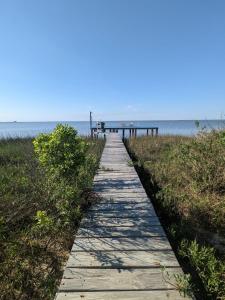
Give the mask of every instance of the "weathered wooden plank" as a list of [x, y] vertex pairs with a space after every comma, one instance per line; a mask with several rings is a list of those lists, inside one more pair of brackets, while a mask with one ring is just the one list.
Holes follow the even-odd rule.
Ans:
[[115, 237], [113, 238], [76, 238], [72, 248], [72, 252], [77, 251], [86, 251], [109, 250], [122, 250], [120, 251], [127, 250], [163, 250], [172, 249], [166, 237], [150, 237], [138, 238]]
[[134, 227], [125, 227], [127, 226], [121, 227], [108, 227], [110, 226], [105, 227], [101, 226], [102, 227], [82, 227], [78, 230], [77, 235], [77, 237], [145, 237], [162, 236], [166, 236], [164, 231], [162, 227], [160, 226], [156, 226]]
[[130, 189], [128, 188], [134, 189], [136, 188], [144, 190], [144, 189], [140, 181], [126, 180], [125, 182], [125, 180], [121, 178], [119, 181], [119, 179], [112, 181], [114, 180], [102, 180], [97, 182], [95, 181], [94, 186], [95, 190], [97, 188], [103, 189], [102, 188], [112, 189], [110, 188], [123, 189], [125, 188]]
[[[108, 153], [110, 154], [106, 154], [102, 155], [101, 161], [103, 162], [107, 161], [105, 162], [121, 162], [130, 161], [130, 159], [128, 155], [124, 153], [125, 154], [119, 153], [120, 154], [112, 153]], [[112, 159], [113, 157], [113, 161]]]
[[[148, 197], [144, 189], [138, 188], [133, 188], [135, 189], [130, 188], [118, 189], [110, 188], [108, 189], [103, 189], [96, 193], [102, 194], [103, 197], [105, 197], [108, 195], [116, 195], [118, 199], [119, 198], [123, 197], [130, 198], [128, 197], [134, 198], [134, 197], [138, 198], [143, 197], [148, 198]], [[120, 195], [121, 193], [121, 197]]]
[[[110, 180], [108, 180], [108, 184], [112, 184], [111, 183], [123, 181], [123, 183], [126, 183], [127, 180], [129, 184], [131, 182], [137, 183], [141, 183], [140, 179], [134, 174], [128, 174], [125, 176], [124, 174], [120, 174], [116, 176], [115, 175], [113, 172], [114, 177], [110, 178]], [[94, 179], [94, 182], [98, 182], [96, 183], [102, 182], [104, 183], [107, 178], [99, 175], [96, 175]]]
[[123, 193], [128, 194], [128, 196], [132, 194], [136, 195], [139, 194], [143, 195], [144, 193], [146, 196], [144, 189], [142, 188], [129, 188], [123, 187], [119, 188], [108, 188], [105, 187], [101, 188], [93, 188], [94, 192], [105, 195], [106, 193], [109, 194], [116, 194]]
[[103, 163], [104, 166], [108, 165], [112, 165], [112, 167], [113, 167], [117, 166], [120, 170], [125, 168], [125, 167], [130, 169], [134, 169], [133, 165], [130, 164], [130, 161], [122, 160], [118, 161], [116, 160], [112, 161], [112, 157], [110, 161], [110, 159], [108, 160], [103, 160], [105, 161], [100, 160], [100, 167]]
[[[122, 164], [120, 163], [116, 164], [111, 164], [111, 166], [108, 164], [101, 165], [100, 163], [100, 167], [98, 172], [105, 172], [110, 171], [111, 168], [113, 172], [121, 173], [124, 172], [122, 173], [127, 173], [136, 174], [136, 172], [134, 168], [135, 167], [130, 166], [129, 167], [127, 163]], [[108, 169], [110, 170], [107, 170]]]
[[[116, 155], [114, 154], [112, 157], [112, 153], [108, 153], [110, 154], [104, 154], [101, 159], [100, 161], [104, 163], [119, 163], [117, 162], [125, 163], [129, 161], [130, 161], [130, 159], [128, 155], [122, 154], [121, 153]], [[112, 159], [113, 156], [113, 161]]]
[[144, 197], [146, 198], [147, 196], [145, 192], [139, 191], [135, 192], [134, 190], [121, 190], [109, 191], [105, 190], [98, 193], [101, 194], [102, 197], [108, 197], [108, 198], [113, 196], [118, 198], [127, 197], [125, 198], [134, 197]]
[[101, 292], [66, 292], [68, 293], [62, 292], [58, 293], [57, 299], [55, 300], [181, 300], [188, 299], [181, 296], [179, 292], [174, 290], [151, 290], [149, 291], [117, 291], [109, 292], [111, 291]]
[[119, 178], [112, 179], [114, 178], [109, 178], [103, 177], [105, 178], [96, 178], [94, 181], [95, 188], [96, 187], [101, 186], [99, 187], [106, 186], [110, 187], [114, 186], [116, 187], [122, 185], [134, 187], [143, 187], [139, 179], [138, 181], [135, 177], [131, 179], [127, 179], [123, 177]]
[[105, 165], [100, 168], [100, 171], [109, 173], [110, 175], [110, 172], [117, 173], [115, 172], [119, 173], [117, 172], [124, 173], [134, 173], [136, 171], [132, 168], [127, 166], [123, 166], [123, 168], [120, 168], [122, 167], [118, 165], [114, 166], [110, 165]]
[[149, 208], [153, 209], [152, 205], [151, 205], [150, 201], [142, 202], [128, 202], [126, 201], [125, 203], [117, 202], [100, 202], [100, 203], [95, 205], [92, 207], [91, 207], [89, 211], [98, 211], [113, 210], [117, 210], [121, 211], [125, 210], [129, 212], [129, 210], [142, 210], [149, 209]]
[[105, 146], [104, 150], [103, 155], [105, 154], [105, 155], [109, 154], [108, 155], [114, 154], [115, 155], [120, 155], [118, 154], [124, 155], [122, 154], [126, 155], [125, 154], [127, 155], [127, 153], [125, 149], [123, 148], [117, 148], [119, 149], [112, 148], [114, 149], [106, 148]]
[[134, 173], [126, 172], [119, 172], [118, 174], [118, 171], [98, 171], [98, 173], [97, 173], [95, 178], [108, 179], [108, 180], [111, 179], [116, 179], [114, 178], [122, 179], [120, 178], [129, 179], [139, 179], [135, 176], [138, 176]]
[[[136, 175], [137, 177], [137, 174], [134, 168], [129, 168], [131, 169], [127, 170], [120, 169], [116, 171], [111, 172], [114, 174], [116, 174], [120, 175], [122, 173], [127, 173], [127, 175]], [[104, 175], [107, 170], [106, 171], [103, 167], [103, 169], [98, 169], [97, 173], [95, 174], [98, 176], [100, 174]]]
[[179, 265], [172, 250], [165, 251], [102, 251], [88, 252], [84, 251], [80, 252], [72, 252], [67, 263], [67, 267], [100, 267], [104, 268], [108, 267], [113, 268], [126, 268], [130, 267], [134, 268], [149, 267], [155, 267], [159, 266], [166, 267], [172, 267], [176, 266], [179, 267]]
[[[116, 157], [114, 154], [113, 158], [114, 158], [112, 161], [112, 156], [111, 154], [107, 154], [107, 155], [102, 156], [101, 160], [99, 161], [107, 164], [109, 163], [110, 164], [118, 164], [118, 162], [121, 162], [123, 164], [127, 164], [130, 159], [127, 155], [121, 154], [123, 155], [119, 154]], [[131, 165], [130, 163], [129, 165]]]
[[102, 217], [101, 219], [99, 218], [92, 219], [86, 218], [83, 219], [81, 223], [81, 226], [85, 227], [86, 226], [94, 226], [92, 227], [99, 226], [111, 226], [109, 227], [116, 226], [146, 226], [150, 225], [152, 226], [156, 225], [160, 225], [160, 222], [158, 218], [157, 217], [137, 218], [121, 218], [115, 217], [117, 218], [110, 218]]
[[114, 159], [113, 163], [112, 160], [112, 156], [111, 158], [106, 160], [107, 159], [101, 160], [100, 161], [100, 166], [105, 165], [103, 166], [108, 165], [112, 165], [112, 167], [118, 166], [120, 170], [121, 170], [126, 167], [131, 168], [129, 169], [133, 169], [133, 167], [128, 159]]
[[111, 158], [111, 160], [113, 156], [114, 159], [110, 161], [112, 161], [112, 162], [117, 159], [125, 158], [126, 159], [130, 159], [129, 155], [128, 154], [125, 150], [121, 150], [121, 148], [119, 151], [114, 149], [113, 151], [109, 149], [105, 149], [105, 150], [102, 155], [101, 160], [104, 160], [105, 157], [106, 159]]
[[113, 153], [114, 154], [126, 154], [125, 149], [121, 147], [110, 147], [112, 148], [108, 147], [105, 147], [104, 155], [105, 154], [109, 154], [109, 155]]
[[[160, 268], [136, 269], [106, 269], [102, 268], [98, 269], [74, 268], [66, 268], [63, 277], [60, 288], [61, 291], [67, 291], [71, 290], [76, 291], [93, 291], [104, 290], [110, 291], [118, 290], [116, 291], [129, 290], [149, 290], [170, 289], [174, 289], [175, 280], [174, 275], [177, 274], [181, 274], [181, 271], [179, 267], [175, 267], [173, 268], [166, 268], [166, 271]], [[167, 271], [168, 272], [170, 276], [167, 275]]]
[[102, 178], [108, 179], [109, 181], [109, 179], [118, 178], [129, 178], [127, 179], [134, 178], [138, 178], [135, 176], [137, 176], [134, 172], [130, 172], [114, 170], [107, 169], [105, 170], [99, 170], [96, 176], [97, 178], [97, 176]]
[[98, 187], [99, 186], [106, 185], [109, 187], [115, 186], [118, 187], [123, 184], [126, 186], [130, 186], [134, 185], [135, 187], [137, 186], [143, 188], [142, 184], [140, 180], [137, 176], [136, 174], [126, 173], [127, 172], [122, 172], [118, 174], [117, 171], [107, 171], [103, 173], [96, 175], [94, 181], [94, 186]]
[[98, 194], [100, 194], [99, 196], [107, 198], [122, 198], [122, 197], [126, 198], [133, 197], [133, 198], [135, 197], [139, 198], [142, 197], [146, 197], [146, 193], [144, 192], [136, 192], [138, 193], [131, 191], [133, 192], [128, 191], [130, 192], [125, 191], [127, 192], [121, 192], [123, 191], [116, 192], [116, 191], [114, 192], [110, 192], [112, 193], [106, 192], [102, 192]]
[[153, 209], [147, 208], [149, 209], [141, 210], [135, 210], [135, 209], [127, 211], [125, 210], [119, 210], [107, 211], [109, 210], [101, 211], [90, 211], [87, 215], [88, 219], [90, 217], [91, 219], [96, 218], [103, 218], [101, 217], [113, 218], [117, 217], [122, 218], [138, 218], [147, 217], [156, 216], [154, 209]]
[[124, 184], [124, 186], [122, 182], [121, 182], [117, 184], [112, 184], [107, 186], [103, 184], [99, 184], [95, 185], [93, 190], [95, 191], [102, 192], [106, 192], [113, 193], [118, 191], [119, 192], [135, 192], [136, 190], [136, 194], [138, 192], [144, 193], [142, 192], [145, 192], [144, 188], [140, 185], [142, 184]]
[[132, 193], [127, 194], [121, 193], [118, 194], [120, 195], [114, 194], [110, 194], [104, 193], [100, 192], [102, 193], [97, 193], [101, 199], [111, 200], [116, 201], [131, 201], [131, 202], [136, 200], [139, 201], [144, 201], [148, 200], [149, 202], [149, 199], [145, 193], [138, 194]]
[[134, 167], [130, 167], [124, 164], [119, 163], [117, 164], [108, 164], [104, 163], [104, 165], [101, 165], [100, 163], [100, 170], [108, 172], [106, 171], [112, 171], [116, 172], [114, 171], [123, 172], [134, 172], [136, 171], [132, 168]]
[[116, 177], [123, 176], [128, 176], [130, 178], [135, 177], [138, 175], [134, 172], [136, 171], [130, 171], [132, 172], [128, 171], [116, 170], [117, 171], [113, 170], [112, 171], [108, 170], [99, 169], [96, 174], [96, 178], [98, 176], [112, 176]]
[[[130, 198], [122, 197], [110, 197], [112, 198], [105, 197], [101, 197], [99, 194], [100, 198], [100, 200], [97, 205], [97, 206], [101, 204], [102, 205], [107, 204], [111, 205], [118, 204], [125, 204], [129, 205], [138, 204], [146, 204], [144, 203], [149, 202], [149, 205], [152, 205], [148, 198], [144, 197], [128, 197]], [[90, 210], [94, 209], [95, 206], [93, 206]]]

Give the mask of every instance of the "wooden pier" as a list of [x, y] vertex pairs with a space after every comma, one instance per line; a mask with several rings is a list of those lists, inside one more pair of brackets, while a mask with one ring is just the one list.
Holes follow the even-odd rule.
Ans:
[[153, 207], [142, 185], [119, 135], [115, 132], [107, 135], [106, 144], [102, 156], [99, 170], [94, 179], [94, 189], [103, 200], [91, 208], [82, 222], [73, 245], [56, 298], [56, 300], [161, 300], [167, 299], [176, 300], [184, 299], [179, 293], [176, 287], [174, 274], [183, 274], [181, 269]]
[[[136, 137], [138, 131], [145, 131], [147, 136], [149, 135], [154, 136], [158, 136], [158, 131], [159, 133], [158, 127], [104, 127], [104, 132], [116, 133], [121, 131], [122, 133], [122, 137], [124, 140], [126, 131], [128, 131], [129, 135], [129, 137]], [[98, 128], [96, 127], [92, 127], [91, 130], [91, 134], [92, 138], [98, 131]]]

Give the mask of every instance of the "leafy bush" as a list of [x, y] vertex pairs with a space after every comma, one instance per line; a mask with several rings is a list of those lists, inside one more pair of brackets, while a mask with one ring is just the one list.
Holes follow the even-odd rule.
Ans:
[[[88, 152], [90, 145], [87, 140], [78, 136], [77, 132], [74, 128], [67, 125], [58, 124], [52, 133], [48, 134], [41, 134], [33, 141], [34, 149], [40, 163], [46, 172], [47, 179], [45, 184], [51, 192], [48, 200], [55, 204], [54, 215], [57, 216], [57, 224], [63, 226], [67, 226], [73, 223], [77, 224], [81, 218], [80, 201], [83, 190], [89, 188], [94, 174], [93, 170], [97, 168], [96, 161], [97, 163], [96, 155]], [[52, 212], [47, 211], [46, 213], [51, 216]]]
[[58, 124], [53, 132], [49, 134], [40, 134], [34, 141], [34, 148], [42, 165], [47, 168], [49, 172], [62, 176], [68, 177], [72, 175], [78, 175], [80, 167], [84, 164], [86, 157], [86, 153], [88, 148], [87, 144], [81, 137], [77, 136], [77, 132], [74, 128], [67, 125]]

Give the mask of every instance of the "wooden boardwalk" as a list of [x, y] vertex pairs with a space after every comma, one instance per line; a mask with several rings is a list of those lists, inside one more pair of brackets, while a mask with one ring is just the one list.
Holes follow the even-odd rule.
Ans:
[[119, 135], [111, 132], [107, 137], [106, 144], [102, 156], [99, 170], [94, 179], [94, 189], [102, 196], [102, 201], [91, 208], [82, 222], [70, 254], [56, 299], [61, 300], [87, 300], [144, 300], [169, 299], [177, 300], [184, 299], [176, 289], [174, 275], [182, 272], [153, 207], [145, 192], [136, 172], [133, 166], [129, 163], [130, 159]]

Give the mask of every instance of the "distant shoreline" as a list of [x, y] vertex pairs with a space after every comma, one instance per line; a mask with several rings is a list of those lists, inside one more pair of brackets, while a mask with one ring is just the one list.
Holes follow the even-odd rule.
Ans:
[[[159, 120], [161, 119], [153, 120], [154, 119], [150, 120], [143, 120], [145, 119], [137, 120], [130, 119], [128, 120], [103, 120], [106, 122], [175, 122], [190, 121], [194, 121], [192, 122], [198, 121], [203, 122], [212, 121], [225, 122], [225, 120], [221, 119], [168, 119], [164, 120], [166, 119]], [[48, 123], [73, 122], [89, 122], [89, 120], [83, 120], [79, 121], [75, 120], [57, 120], [53, 121], [0, 121], [0, 123]], [[95, 122], [94, 120], [93, 122]]]

